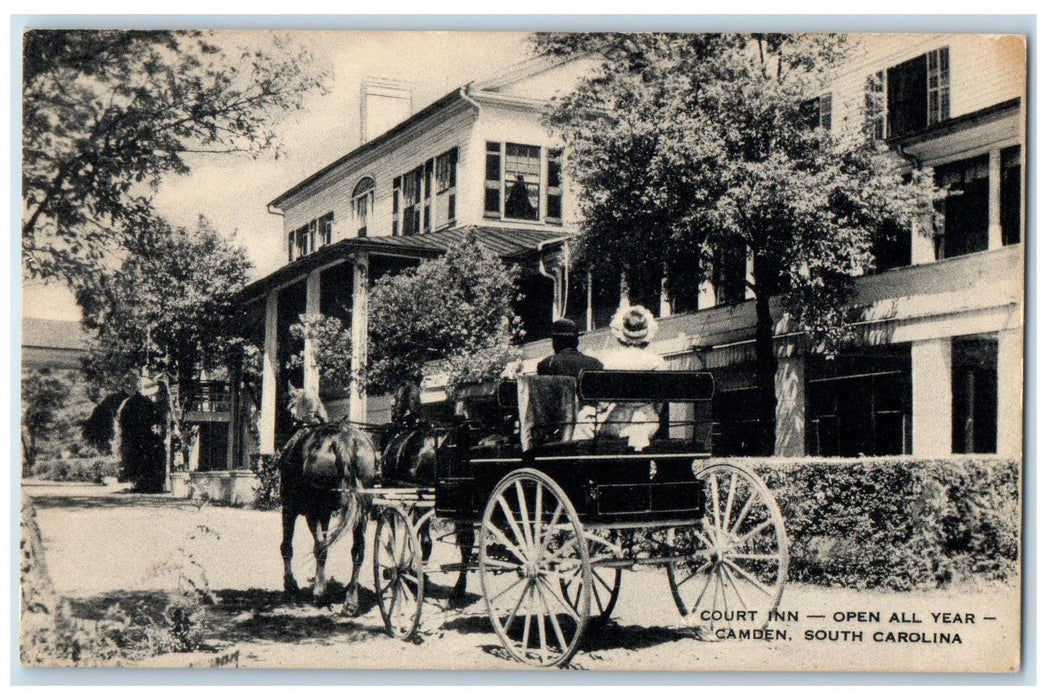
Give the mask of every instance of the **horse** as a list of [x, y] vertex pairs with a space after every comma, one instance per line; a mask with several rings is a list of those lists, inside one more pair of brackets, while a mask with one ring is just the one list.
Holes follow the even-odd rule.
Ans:
[[[394, 394], [391, 407], [391, 427], [381, 457], [381, 469], [384, 480], [430, 485], [435, 484], [437, 453], [450, 434], [450, 429], [432, 425], [421, 416], [421, 405], [417, 384], [406, 382]], [[465, 565], [472, 551], [474, 540], [473, 528], [470, 524], [455, 523], [456, 542], [459, 548], [463, 565], [451, 595], [452, 604], [464, 602], [467, 572]], [[428, 561], [433, 545], [430, 519], [419, 533], [423, 561]]]
[[[312, 593], [315, 602], [321, 599], [326, 587], [324, 571], [328, 549], [345, 528], [349, 528], [353, 536], [352, 550], [353, 568], [343, 608], [344, 615], [356, 615], [359, 609], [359, 577], [363, 563], [369, 499], [359, 493], [360, 489], [372, 487], [376, 477], [377, 451], [367, 435], [347, 422], [323, 422], [326, 415], [320, 402], [305, 391], [291, 387], [287, 408], [301, 425], [282, 450], [279, 459], [280, 487], [283, 535], [280, 550], [284, 566], [284, 590], [287, 595], [297, 598], [299, 590], [291, 569], [293, 532], [298, 515], [304, 516], [313, 536], [316, 567]], [[341, 519], [335, 531], [329, 532], [330, 518], [337, 511], [341, 511]]]

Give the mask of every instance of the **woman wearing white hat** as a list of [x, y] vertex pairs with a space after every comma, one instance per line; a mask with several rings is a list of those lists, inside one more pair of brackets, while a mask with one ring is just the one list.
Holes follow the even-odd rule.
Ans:
[[611, 332], [618, 342], [617, 346], [603, 353], [600, 358], [605, 369], [638, 370], [662, 370], [666, 368], [664, 358], [646, 348], [657, 332], [657, 323], [650, 311], [641, 305], [621, 307], [616, 313], [610, 324]]
[[[622, 306], [612, 320], [610, 326], [612, 334], [618, 342], [617, 346], [599, 355], [605, 370], [663, 370], [667, 368], [664, 358], [646, 348], [657, 332], [657, 323], [650, 311], [642, 306]], [[628, 438], [629, 445], [638, 451], [646, 448], [659, 427], [659, 407], [652, 404], [629, 403], [618, 405], [612, 404], [602, 407], [604, 428], [599, 432]]]

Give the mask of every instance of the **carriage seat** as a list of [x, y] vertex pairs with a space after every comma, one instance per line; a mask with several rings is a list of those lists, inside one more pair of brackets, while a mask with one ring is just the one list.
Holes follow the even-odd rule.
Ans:
[[527, 375], [519, 377], [517, 381], [521, 447], [526, 452], [535, 445], [570, 440], [578, 409], [577, 387], [575, 378], [562, 376]]

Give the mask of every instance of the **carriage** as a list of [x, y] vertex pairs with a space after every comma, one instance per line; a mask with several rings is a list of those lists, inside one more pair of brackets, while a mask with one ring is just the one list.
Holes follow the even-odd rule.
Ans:
[[[565, 665], [578, 649], [588, 625], [608, 620], [617, 600], [624, 572], [642, 566], [665, 568], [669, 590], [685, 623], [720, 638], [738, 624], [760, 629], [771, 619], [782, 596], [788, 561], [785, 525], [770, 490], [748, 466], [711, 458], [710, 432], [699, 408], [713, 397], [713, 377], [703, 372], [585, 371], [577, 378], [529, 376], [465, 386], [443, 407], [454, 406], [454, 415], [431, 416], [411, 429], [417, 435], [429, 434], [436, 456], [423, 473], [406, 474], [387, 467], [379, 482], [364, 492], [373, 499], [377, 523], [373, 541], [373, 571], [379, 609], [389, 633], [404, 640], [415, 634], [420, 624], [427, 581], [435, 573], [478, 571], [485, 608], [505, 650], [516, 660], [539, 666]], [[435, 563], [429, 531], [436, 519], [453, 522], [458, 533], [469, 533], [460, 563]]]

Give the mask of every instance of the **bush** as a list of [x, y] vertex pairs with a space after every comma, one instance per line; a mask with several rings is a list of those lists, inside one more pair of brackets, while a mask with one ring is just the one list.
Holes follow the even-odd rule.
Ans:
[[856, 588], [884, 587], [896, 590], [911, 590], [977, 578], [1004, 580], [1017, 573], [1021, 527], [1019, 462], [995, 457], [958, 456], [938, 459], [899, 457], [845, 459], [754, 459], [732, 460], [752, 465], [774, 492], [785, 520], [790, 544], [790, 580]]
[[98, 483], [103, 483], [105, 477], [116, 477], [119, 473], [119, 464], [115, 459], [99, 457], [70, 457], [43, 460], [39, 460], [32, 469], [33, 476], [37, 478], [54, 481], [72, 481]]
[[280, 489], [280, 475], [278, 465], [278, 455], [257, 455], [257, 460], [254, 466], [254, 470], [258, 476], [260, 482], [254, 489], [254, 507], [263, 510], [271, 510], [281, 506]]

